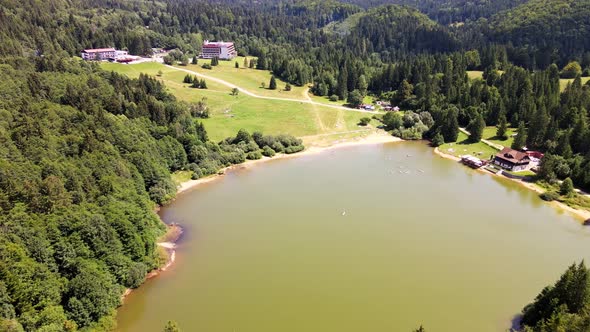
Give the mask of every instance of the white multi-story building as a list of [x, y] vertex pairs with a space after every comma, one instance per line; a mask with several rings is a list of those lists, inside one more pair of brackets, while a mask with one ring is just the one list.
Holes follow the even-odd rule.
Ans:
[[230, 60], [236, 57], [237, 53], [233, 42], [209, 42], [208, 40], [203, 43], [202, 50], [200, 57], [206, 59], [211, 59], [215, 57], [222, 60]]
[[116, 53], [117, 51], [113, 48], [103, 48], [99, 49], [87, 49], [82, 51], [81, 53], [81, 57], [85, 60], [102, 60], [115, 59], [117, 54]]

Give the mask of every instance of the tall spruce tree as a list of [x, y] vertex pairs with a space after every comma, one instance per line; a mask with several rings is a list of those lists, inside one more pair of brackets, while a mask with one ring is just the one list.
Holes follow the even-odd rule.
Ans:
[[497, 129], [496, 133], [496, 137], [502, 140], [506, 140], [507, 138], [507, 127], [508, 129], [507, 122], [505, 112], [502, 112], [499, 117]]
[[346, 100], [348, 95], [347, 84], [348, 86], [348, 72], [346, 66], [345, 66], [340, 70], [337, 82], [337, 94], [340, 100]]
[[276, 90], [277, 88], [277, 84], [276, 79], [274, 75], [272, 75], [269, 83], [269, 89], [272, 90]]
[[484, 130], [486, 125], [482, 114], [478, 113], [475, 119], [471, 122], [469, 127], [470, 133], [469, 140], [474, 143], [478, 142], [482, 139], [483, 133]]
[[520, 121], [517, 132], [517, 134], [511, 146], [511, 148], [516, 150], [520, 150], [526, 145], [527, 137], [527, 133], [524, 121]]

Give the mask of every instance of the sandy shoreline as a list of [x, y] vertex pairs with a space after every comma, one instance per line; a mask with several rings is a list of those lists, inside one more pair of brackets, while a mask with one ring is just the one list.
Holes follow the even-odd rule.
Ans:
[[[590, 211], [582, 209], [577, 209], [557, 201], [547, 202], [547, 203], [558, 209], [566, 212], [570, 214], [578, 219], [583, 222], [590, 219]], [[523, 186], [539, 194], [546, 192], [543, 188], [541, 188], [533, 183], [527, 182], [521, 180], [508, 178], [502, 175], [492, 173], [481, 168], [478, 171], [494, 176], [495, 176], [510, 180]], [[461, 159], [455, 156], [447, 154], [443, 152], [437, 147], [434, 150], [435, 153], [441, 157], [444, 158], [456, 161], [460, 161]]]
[[177, 192], [177, 196], [188, 191], [200, 185], [214, 181], [222, 178], [225, 173], [231, 170], [247, 168], [252, 166], [258, 164], [273, 160], [292, 158], [310, 155], [320, 153], [329, 150], [339, 148], [354, 146], [378, 144], [397, 142], [404, 141], [401, 139], [393, 136], [384, 132], [377, 132], [366, 137], [339, 141], [333, 143], [325, 146], [321, 146], [313, 145], [298, 153], [288, 155], [284, 154], [281, 154], [271, 158], [267, 157], [257, 160], [249, 160], [241, 164], [234, 165], [224, 168], [219, 171], [220, 174], [213, 175], [200, 179], [187, 181], [179, 185]]
[[[166, 224], [166, 232], [158, 241], [156, 245], [166, 251], [166, 261], [164, 265], [153, 270], [147, 273], [144, 282], [157, 276], [161, 273], [165, 271], [174, 264], [176, 257], [176, 243], [182, 235], [183, 231], [182, 227], [177, 224]], [[127, 296], [135, 290], [127, 287], [121, 297], [121, 304], [123, 304]], [[164, 224], [163, 220], [160, 221]]]
[[[289, 155], [281, 154], [271, 158], [267, 157], [257, 160], [249, 160], [243, 163], [226, 167], [220, 170], [218, 174], [195, 180], [191, 180], [181, 183], [177, 189], [177, 197], [181, 194], [185, 193], [203, 184], [211, 182], [222, 178], [225, 173], [230, 170], [247, 168], [257, 164], [273, 160], [285, 159], [320, 153], [332, 149], [353, 146], [380, 144], [403, 141], [402, 139], [392, 136], [385, 132], [376, 132], [368, 136], [359, 138], [336, 141], [324, 146], [320, 146], [312, 145], [301, 152]], [[162, 266], [149, 272], [146, 276], [146, 280], [153, 278], [165, 271], [174, 264], [176, 256], [176, 243], [182, 234], [183, 231], [181, 226], [177, 224], [167, 225], [164, 221], [160, 219], [167, 227], [167, 233], [157, 242], [157, 246], [165, 250], [167, 254], [166, 263]], [[126, 298], [134, 290], [128, 288], [123, 293], [121, 299], [122, 304]], [[159, 212], [160, 206], [154, 211]]]

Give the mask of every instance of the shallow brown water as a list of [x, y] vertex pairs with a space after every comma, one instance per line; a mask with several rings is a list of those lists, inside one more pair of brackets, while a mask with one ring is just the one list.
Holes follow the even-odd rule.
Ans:
[[170, 270], [133, 292], [118, 312], [119, 331], [161, 331], [167, 320], [176, 320], [183, 331], [228, 332], [307, 331], [409, 331], [422, 324], [430, 331], [503, 331], [510, 327], [512, 318], [546, 285], [556, 279], [570, 263], [589, 257], [590, 232], [568, 215], [562, 214], [540, 200], [536, 194], [512, 182], [473, 171], [437, 156], [424, 143], [403, 143], [342, 148], [318, 154], [260, 164], [248, 169], [233, 171], [218, 181], [206, 184], [181, 197], [160, 212], [165, 221], [181, 223], [186, 230], [177, 253], [177, 262]]

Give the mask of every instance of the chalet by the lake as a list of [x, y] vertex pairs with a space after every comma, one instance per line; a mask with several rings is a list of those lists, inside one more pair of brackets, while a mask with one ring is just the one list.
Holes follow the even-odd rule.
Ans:
[[503, 168], [510, 171], [523, 171], [529, 169], [534, 166], [531, 163], [531, 157], [527, 153], [519, 151], [507, 147], [494, 156], [493, 162], [494, 164]]

